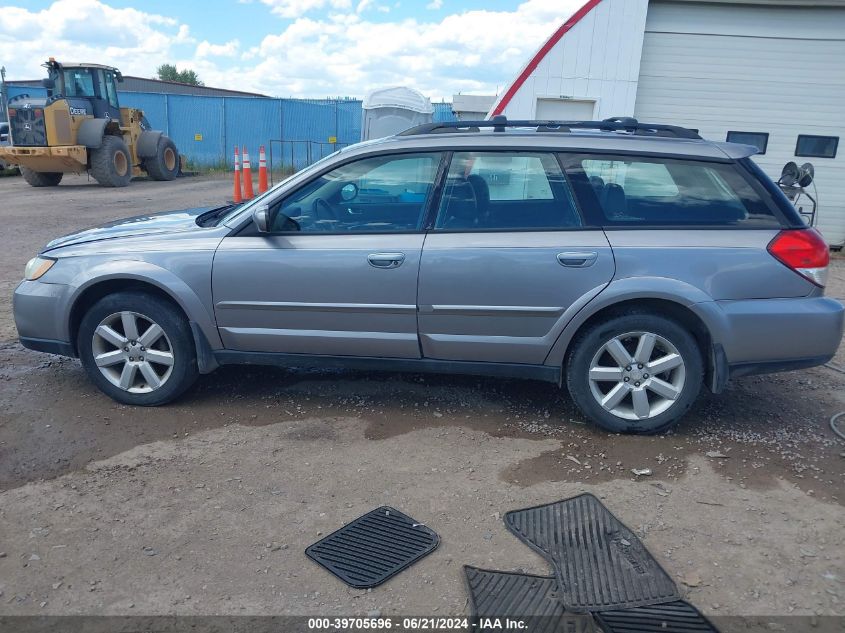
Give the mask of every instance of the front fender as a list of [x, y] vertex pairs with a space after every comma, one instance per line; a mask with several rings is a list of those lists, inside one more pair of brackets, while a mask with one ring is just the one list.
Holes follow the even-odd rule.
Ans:
[[600, 311], [625, 301], [648, 299], [670, 301], [688, 309], [698, 316], [710, 332], [714, 342], [720, 341], [725, 326], [723, 325], [724, 315], [712, 298], [699, 288], [676, 279], [660, 277], [633, 277], [615, 280], [589, 302], [570, 320], [557, 339], [545, 361], [546, 365], [561, 366], [574, 335], [585, 322]]
[[84, 146], [89, 149], [96, 149], [101, 147], [106, 125], [109, 122], [105, 119], [91, 118], [86, 118], [80, 125], [77, 132], [77, 143]]
[[[213, 349], [222, 347], [213, 315], [194, 290], [182, 279], [169, 270], [143, 260], [133, 259], [130, 260], [110, 260], [79, 271], [72, 278], [69, 285], [74, 288], [69, 300], [67, 314], [71, 315], [73, 307], [85, 291], [102, 282], [116, 280], [123, 280], [147, 283], [156, 287], [173, 299], [185, 313], [190, 321], [196, 323]], [[70, 319], [65, 325], [66, 340], [70, 340]]]

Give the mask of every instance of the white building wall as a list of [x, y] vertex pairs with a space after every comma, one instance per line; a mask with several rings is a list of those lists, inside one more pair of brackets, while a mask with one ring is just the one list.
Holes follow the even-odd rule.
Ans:
[[[566, 33], [543, 58], [535, 69], [500, 112], [513, 119], [530, 119], [536, 117], [537, 99], [566, 99], [595, 102], [593, 118], [599, 119], [615, 116], [631, 116], [634, 110], [648, 0], [602, 0]], [[499, 102], [506, 96], [506, 91], [500, 96]]]
[[[845, 8], [753, 6], [660, 1], [652, 0], [648, 12], [634, 115], [641, 120], [698, 128], [703, 137], [724, 142], [728, 130], [769, 133], [767, 152], [754, 158], [775, 180], [787, 161], [814, 163], [819, 199], [819, 227], [831, 245], [845, 242]], [[798, 134], [840, 136], [839, 150], [835, 159], [798, 157], [794, 155]]]

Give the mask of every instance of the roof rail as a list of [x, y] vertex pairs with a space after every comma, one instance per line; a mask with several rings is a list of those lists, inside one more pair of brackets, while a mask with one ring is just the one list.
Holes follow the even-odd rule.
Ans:
[[690, 129], [677, 126], [652, 123], [642, 123], [631, 117], [614, 117], [599, 121], [509, 120], [504, 115], [498, 115], [489, 120], [473, 120], [430, 123], [417, 126], [400, 133], [399, 136], [419, 135], [445, 133], [477, 133], [483, 128], [492, 128], [494, 132], [504, 132], [508, 128], [534, 128], [536, 132], [551, 132], [570, 133], [573, 129], [596, 130], [610, 132], [623, 132], [634, 135], [671, 137], [689, 139], [701, 139], [698, 133]]

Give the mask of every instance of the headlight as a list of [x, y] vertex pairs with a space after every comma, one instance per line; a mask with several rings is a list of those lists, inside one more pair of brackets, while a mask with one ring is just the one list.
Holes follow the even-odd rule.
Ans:
[[37, 280], [38, 279], [48, 272], [49, 269], [55, 264], [57, 260], [52, 258], [38, 256], [31, 259], [27, 264], [25, 270], [25, 279], [29, 281]]

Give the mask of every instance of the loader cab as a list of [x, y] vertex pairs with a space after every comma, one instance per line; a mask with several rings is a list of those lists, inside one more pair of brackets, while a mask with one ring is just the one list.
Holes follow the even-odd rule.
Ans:
[[46, 65], [50, 76], [44, 82], [49, 97], [63, 97], [67, 100], [73, 114], [82, 115], [87, 114], [99, 118], [114, 119], [120, 122], [120, 109], [117, 91], [117, 83], [123, 81], [120, 72], [115, 68], [91, 64], [65, 65], [50, 60]]

